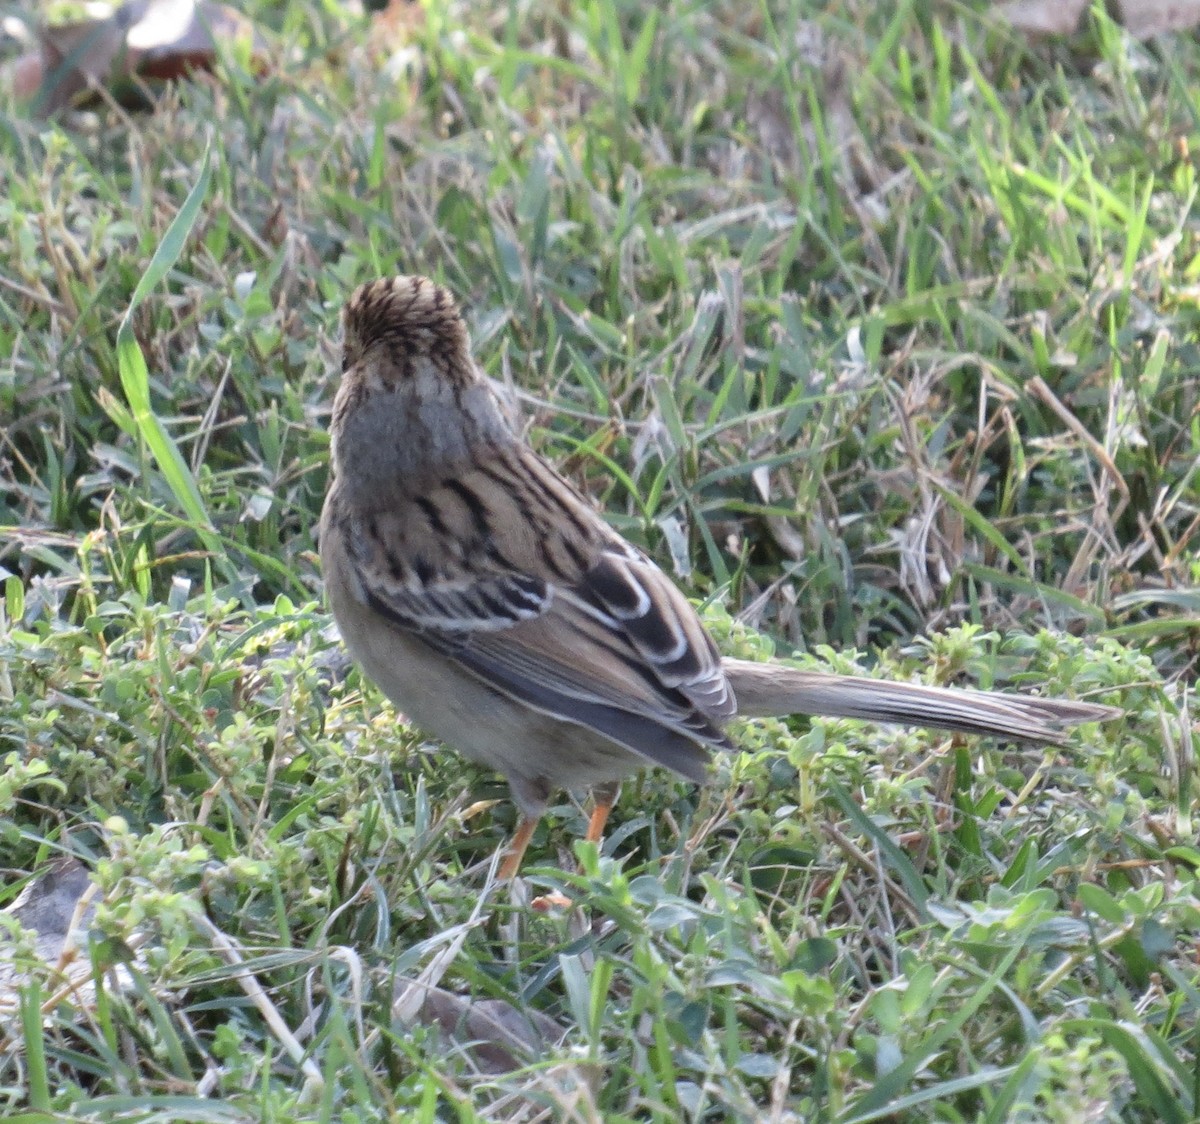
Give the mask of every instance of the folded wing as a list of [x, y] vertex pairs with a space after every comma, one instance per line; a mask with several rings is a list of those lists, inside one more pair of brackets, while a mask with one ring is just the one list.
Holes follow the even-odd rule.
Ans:
[[495, 689], [562, 720], [591, 727], [631, 751], [693, 779], [702, 779], [707, 756], [701, 746], [731, 747], [721, 727], [737, 708], [719, 654], [691, 605], [656, 565], [608, 529], [578, 494], [532, 453], [513, 445], [408, 495], [391, 495], [373, 512], [353, 513], [356, 524], [345, 540], [356, 545], [353, 561], [358, 596], [397, 627], [413, 633]]

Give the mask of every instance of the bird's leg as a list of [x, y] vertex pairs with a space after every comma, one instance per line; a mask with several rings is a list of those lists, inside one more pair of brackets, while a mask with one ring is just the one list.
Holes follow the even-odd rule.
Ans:
[[498, 881], [508, 881], [515, 877], [520, 867], [523, 857], [541, 816], [526, 816], [522, 817], [517, 829], [506, 849], [498, 875]]
[[589, 842], [600, 844], [602, 840], [607, 821], [620, 792], [620, 782], [615, 781], [596, 787], [593, 791], [593, 808], [589, 821], [585, 839]]
[[[585, 838], [589, 842], [599, 845], [602, 841], [605, 827], [610, 813], [619, 795], [620, 782], [611, 782], [594, 788], [592, 792], [593, 806]], [[518, 846], [523, 850], [537, 820], [526, 817], [514, 838], [502, 869], [501, 877], [506, 876], [506, 872], [514, 873], [519, 862], [519, 856], [514, 861], [513, 853]], [[533, 899], [529, 904], [535, 911], [544, 913], [553, 910], [571, 908], [574, 904], [571, 899], [557, 891]]]

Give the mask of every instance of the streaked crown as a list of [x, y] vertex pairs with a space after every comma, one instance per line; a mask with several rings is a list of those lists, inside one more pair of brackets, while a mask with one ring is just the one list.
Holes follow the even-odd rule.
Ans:
[[373, 349], [378, 348], [386, 353], [398, 381], [412, 377], [414, 361], [427, 358], [447, 378], [456, 382], [473, 382], [478, 376], [469, 352], [469, 338], [454, 297], [448, 290], [421, 276], [398, 276], [383, 279], [358, 287], [351, 296], [344, 309], [343, 371], [347, 370]]

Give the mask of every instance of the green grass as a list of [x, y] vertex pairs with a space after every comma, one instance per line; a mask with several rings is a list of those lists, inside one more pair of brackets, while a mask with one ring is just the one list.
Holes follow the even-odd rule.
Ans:
[[[978, 4], [668, 4], [433, 5], [409, 52], [332, 3], [249, 4], [269, 36], [274, 64], [261, 75], [229, 56], [217, 81], [178, 86], [146, 117], [99, 109], [46, 124], [5, 109], [0, 241], [0, 631], [0, 906], [63, 852], [92, 867], [103, 894], [90, 930], [95, 991], [45, 1006], [62, 988], [16, 928], [6, 949], [28, 974], [18, 996], [0, 994], [0, 1118], [31, 1121], [653, 1120], [1188, 1121], [1200, 1115], [1196, 771], [1189, 710], [1200, 603], [1200, 319], [1195, 38], [1132, 44], [1101, 13], [1070, 43], [1023, 44]], [[435, 275], [464, 301], [481, 362], [524, 403], [531, 439], [702, 602], [726, 651], [794, 651], [814, 666], [1084, 696], [1124, 707], [1128, 716], [1047, 752], [836, 721], [756, 722], [702, 791], [655, 771], [627, 785], [601, 852], [579, 843], [584, 813], [566, 797], [536, 835], [525, 870], [531, 894], [561, 888], [580, 909], [544, 917], [488, 883], [487, 865], [515, 819], [498, 781], [410, 731], [345, 662], [328, 629], [312, 535], [324, 491], [340, 305], [354, 285], [395, 270]], [[562, 1034], [493, 1072], [437, 1031], [422, 988], [543, 1014]]]

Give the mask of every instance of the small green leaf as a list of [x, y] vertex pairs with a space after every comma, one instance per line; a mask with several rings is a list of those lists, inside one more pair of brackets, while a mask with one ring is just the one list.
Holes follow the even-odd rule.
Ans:
[[1084, 883], [1079, 886], [1077, 893], [1080, 900], [1088, 910], [1104, 920], [1116, 924], [1122, 924], [1127, 918], [1126, 911], [1117, 903], [1115, 899], [1099, 886], [1091, 883]]
[[9, 622], [19, 622], [23, 620], [25, 609], [25, 600], [23, 583], [17, 575], [10, 575], [5, 582], [5, 604]]

